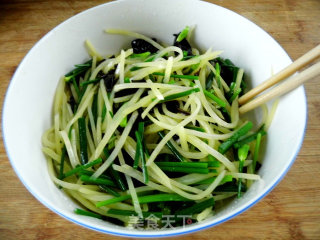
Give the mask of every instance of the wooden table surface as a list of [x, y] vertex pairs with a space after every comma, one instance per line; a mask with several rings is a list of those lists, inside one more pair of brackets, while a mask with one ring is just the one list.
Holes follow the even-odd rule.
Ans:
[[[198, 240], [205, 239], [320, 239], [320, 93], [320, 76], [312, 81], [305, 84], [308, 101], [308, 127], [302, 148], [296, 161], [282, 182], [266, 197], [253, 207], [241, 215], [218, 226], [190, 235], [177, 238]], [[88, 0], [84, 1], [68, 0], [53, 1], [47, 0], [0, 0], [0, 99], [2, 107], [6, 89], [17, 66], [24, 56], [37, 41], [55, 26], [72, 16], [86, 9], [107, 2], [102, 0]], [[36, 200], [24, 187], [15, 174], [8, 160], [2, 141], [1, 140], [0, 156], [0, 239], [103, 239], [123, 239], [89, 230], [67, 221], [49, 210]], [[296, 59], [311, 48], [320, 43], [320, 0], [266, 0], [262, 1], [254, 0], [210, 0], [214, 3], [230, 9], [246, 17], [259, 25], [272, 35], [284, 48], [292, 58]]]

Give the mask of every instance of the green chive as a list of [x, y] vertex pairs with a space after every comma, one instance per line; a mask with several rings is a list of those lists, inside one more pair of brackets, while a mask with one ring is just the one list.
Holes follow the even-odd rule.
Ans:
[[262, 133], [258, 133], [257, 136], [256, 143], [254, 151], [253, 164], [252, 162], [253, 172], [255, 172], [256, 167], [256, 163], [258, 159], [259, 155], [260, 146], [261, 142]]
[[145, 154], [143, 150], [143, 146], [140, 133], [137, 130], [135, 133], [137, 141], [137, 143], [138, 141], [140, 146], [139, 150], [140, 152], [139, 154], [141, 159], [142, 171], [143, 171], [144, 183], [147, 184], [149, 179], [148, 174], [146, 163], [145, 156]]
[[[238, 150], [239, 166], [239, 172], [241, 173], [243, 172], [243, 168], [244, 162], [246, 159], [248, 155], [249, 149], [250, 148], [249, 145], [245, 144], [240, 148]], [[238, 180], [238, 192], [237, 197], [240, 198], [242, 194], [241, 190], [242, 188], [242, 180], [240, 177]]]
[[195, 168], [208, 168], [208, 163], [206, 162], [154, 162], [160, 167], [178, 167]]
[[223, 154], [225, 154], [239, 138], [243, 136], [248, 133], [251, 129], [253, 125], [252, 122], [249, 121], [249, 122], [244, 125], [244, 126], [239, 129], [229, 138], [219, 146], [218, 151]]
[[62, 179], [64, 175], [64, 165], [66, 153], [66, 149], [65, 144], [62, 149], [62, 154], [60, 160], [60, 164], [59, 175], [59, 179]]
[[71, 79], [76, 77], [85, 72], [91, 67], [92, 63], [92, 59], [86, 62], [87, 63], [75, 65], [75, 69], [71, 70], [70, 72], [65, 75], [64, 80], [67, 82], [69, 82]]
[[91, 80], [85, 81], [80, 84], [81, 87], [86, 86], [84, 85], [94, 84], [100, 81], [102, 79], [95, 79]]
[[145, 53], [140, 53], [136, 54], [134, 53], [129, 56], [129, 58], [146, 58], [152, 53], [148, 52], [143, 52]]
[[96, 207], [99, 207], [107, 205], [112, 204], [119, 202], [125, 201], [131, 199], [131, 195], [124, 195], [122, 196], [113, 198], [103, 201], [99, 201], [101, 202], [96, 203]]
[[[235, 182], [231, 181], [233, 182], [228, 182], [222, 185], [219, 185], [214, 191], [214, 193], [224, 192], [233, 193], [238, 193], [239, 187]], [[245, 192], [247, 190], [246, 185], [242, 184], [241, 187], [241, 192]]]
[[249, 145], [245, 144], [240, 148], [238, 150], [238, 155], [239, 161], [245, 161], [248, 155], [249, 149], [250, 149]]
[[220, 63], [216, 63], [215, 67], [216, 73], [215, 78], [216, 76], [217, 83], [219, 88], [221, 88], [221, 75], [220, 77], [221, 68], [219, 64]]
[[95, 125], [97, 123], [98, 111], [98, 93], [95, 93], [93, 98], [92, 107], [91, 107], [92, 109], [92, 113]]
[[102, 113], [101, 114], [101, 118], [102, 118], [101, 122], [103, 122], [105, 118], [107, 110], [105, 105], [103, 105]]
[[234, 145], [235, 148], [239, 148], [243, 145], [251, 142], [255, 140], [256, 140], [258, 134], [260, 133], [262, 137], [263, 136], [266, 135], [266, 131], [264, 131], [264, 124], [256, 133], [249, 135], [249, 136], [242, 139], [236, 142]]
[[210, 90], [212, 87], [214, 75], [215, 74], [211, 71], [206, 80], [206, 90]]
[[[182, 162], [185, 162], [185, 159], [184, 158], [172, 144], [170, 141], [170, 139], [166, 144], [167, 146], [178, 160]], [[163, 132], [158, 132], [158, 135], [163, 139], [165, 136]]]
[[121, 195], [117, 192], [111, 188], [107, 187], [109, 186], [103, 185], [99, 185], [99, 188], [105, 192], [110, 193], [110, 194], [115, 196], [116, 197], [120, 197]]
[[[197, 182], [196, 185], [202, 185], [211, 184], [216, 178], [217, 177], [214, 177], [210, 178]], [[231, 182], [233, 178], [231, 175], [227, 175], [221, 180], [220, 185], [221, 185], [227, 182]]]
[[186, 26], [180, 33], [177, 38], [176, 41], [179, 42], [180, 42], [187, 37], [189, 30], [189, 26]]
[[135, 67], [130, 68], [130, 71], [135, 71], [141, 69], [143, 67], [139, 67], [133, 66]]
[[86, 164], [88, 161], [87, 143], [86, 128], [86, 122], [84, 117], [82, 117], [78, 119], [79, 136], [80, 154], [80, 161], [82, 165]]
[[207, 158], [208, 158], [208, 161], [209, 167], [220, 167], [220, 162], [213, 156], [209, 154]]
[[163, 166], [159, 166], [161, 170], [162, 170], [166, 172], [175, 172], [188, 173], [192, 173], [209, 174], [207, 173], [212, 172], [207, 168], [197, 168], [183, 167], [179, 167]]
[[[136, 216], [138, 215], [135, 211], [129, 210], [110, 209], [109, 209], [107, 213], [110, 214], [116, 215], [129, 216]], [[162, 217], [162, 212], [142, 212], [143, 218], [148, 218], [150, 216], [155, 216], [161, 219]]]
[[220, 106], [224, 108], [226, 107], [226, 103], [224, 101], [217, 97], [213, 94], [206, 90], [203, 90], [203, 91], [205, 95], [206, 96], [211, 99], [215, 102]]
[[209, 207], [213, 207], [215, 203], [213, 198], [210, 198], [208, 199], [198, 203], [196, 203], [190, 207], [186, 208], [183, 209], [175, 212], [175, 215], [189, 215], [199, 213]]
[[[90, 177], [91, 176], [96, 172], [84, 169], [81, 169], [79, 172], [80, 175], [86, 175]], [[101, 174], [99, 178], [106, 179], [112, 181], [112, 179], [108, 176], [104, 174]]]
[[[80, 94], [80, 90], [76, 82], [74, 76], [72, 79], [72, 83], [76, 92], [78, 97], [79, 97], [81, 93]], [[78, 104], [80, 103], [79, 101]]]
[[229, 100], [230, 103], [234, 101], [236, 98], [241, 92], [241, 88], [238, 88], [233, 94]]
[[96, 218], [100, 219], [104, 219], [105, 217], [101, 215], [87, 211], [77, 208], [74, 210], [74, 214], [75, 213], [79, 215], [87, 216]]
[[136, 151], [134, 159], [133, 168], [136, 169], [137, 169], [139, 165], [140, 155], [140, 151], [141, 153], [140, 148], [142, 147], [139, 141], [137, 139], [136, 147]]
[[83, 165], [81, 165], [67, 172], [63, 175], [63, 178], [65, 178], [80, 172], [80, 171], [91, 167], [97, 164], [98, 164], [102, 163], [102, 159], [100, 158], [97, 159], [91, 162], [87, 163]]
[[153, 195], [149, 195], [138, 197], [138, 200], [140, 204], [146, 203], [157, 202], [177, 201], [190, 201], [190, 200], [181, 196], [177, 194], [151, 194]]
[[119, 125], [121, 125], [119, 126], [123, 128], [126, 127], [127, 123], [127, 116], [124, 117], [126, 118], [123, 118], [123, 119], [120, 123]]
[[124, 80], [125, 83], [131, 83], [131, 81], [129, 77], [125, 77]]
[[185, 126], [185, 128], [195, 130], [201, 132], [205, 132], [205, 129], [204, 129], [200, 127], [188, 126], [189, 125]]
[[159, 101], [159, 103], [162, 103], [167, 101], [171, 101], [179, 98], [184, 97], [196, 92], [198, 92], [201, 90], [198, 88], [195, 88], [182, 92], [174, 94], [164, 97], [164, 100]]
[[113, 181], [109, 180], [110, 179], [101, 178], [101, 177], [94, 179], [89, 176], [85, 175], [81, 175], [80, 180], [86, 183], [90, 183], [98, 185], [105, 185], [114, 187], [116, 186]]
[[[179, 78], [193, 80], [198, 80], [199, 78], [198, 76], [190, 75], [170, 75], [170, 78]], [[158, 72], [154, 72], [154, 73], [151, 74], [153, 75], [162, 76], [166, 76], [164, 75], [166, 74]]]

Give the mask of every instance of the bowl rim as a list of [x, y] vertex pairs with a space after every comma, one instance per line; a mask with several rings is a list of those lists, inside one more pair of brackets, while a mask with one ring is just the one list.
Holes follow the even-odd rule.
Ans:
[[[55, 31], [68, 21], [78, 16], [102, 7], [114, 4], [118, 4], [118, 2], [125, 2], [130, 0], [119, 0], [100, 4], [85, 10], [65, 20], [56, 26], [47, 33], [38, 41], [37, 41], [23, 58], [14, 73], [7, 89], [2, 107], [3, 111], [1, 122], [2, 128], [3, 142], [10, 163], [15, 173], [28, 191], [41, 203], [53, 212], [66, 219], [83, 227], [99, 232], [124, 237], [147, 238], [180, 236], [183, 235], [188, 234], [202, 230], [215, 226], [227, 221], [244, 212], [253, 206], [257, 203], [274, 189], [284, 177], [291, 167], [298, 155], [302, 146], [306, 132], [308, 117], [308, 109], [306, 92], [304, 87], [302, 85], [304, 99], [303, 100], [303, 106], [305, 110], [304, 122], [304, 126], [300, 141], [296, 150], [289, 162], [287, 168], [283, 170], [279, 178], [254, 201], [231, 215], [216, 222], [210, 223], [210, 222], [202, 226], [196, 226], [189, 230], [188, 227], [158, 231], [154, 231], [154, 234], [152, 233], [141, 231], [141, 235], [132, 230], [128, 229], [128, 233], [123, 233], [123, 230], [116, 231], [103, 229], [91, 226], [87, 224], [70, 217], [63, 213], [58, 211], [57, 209], [40, 196], [30, 187], [19, 173], [18, 167], [15, 164], [10, 155], [9, 148], [6, 141], [7, 132], [5, 128], [8, 105], [8, 96], [12, 90], [11, 90], [16, 77], [30, 54], [35, 48], [48, 38], [49, 38], [52, 32]], [[282, 49], [284, 54], [292, 61], [288, 54], [276, 40], [267, 32], [254, 22], [235, 12], [229, 9], [216, 4], [199, 0], [187, 0], [191, 2], [202, 2], [203, 4], [214, 5], [222, 10], [231, 12], [233, 14], [237, 15], [245, 21], [253, 25], [263, 32], [277, 45]], [[177, 0], [180, 1], [184, 0]]]

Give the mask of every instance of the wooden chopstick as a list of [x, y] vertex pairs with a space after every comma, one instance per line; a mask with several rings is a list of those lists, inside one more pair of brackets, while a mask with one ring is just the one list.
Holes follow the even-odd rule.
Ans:
[[267, 102], [273, 98], [280, 96], [296, 88], [308, 80], [309, 80], [315, 77], [320, 74], [320, 62], [319, 62], [308, 68], [300, 73], [292, 77], [283, 83], [275, 87], [271, 90], [268, 92], [264, 94], [259, 96], [251, 101], [241, 106], [239, 109], [240, 114], [246, 113], [247, 112]]
[[288, 77], [311, 62], [320, 57], [320, 44], [314, 48], [298, 59], [284, 69], [250, 91], [241, 97], [239, 99], [239, 105], [242, 105], [239, 110], [241, 114], [249, 111], [259, 106], [275, 97], [279, 96], [288, 92], [292, 90], [300, 85], [306, 81], [311, 79], [320, 74], [320, 67], [318, 63], [305, 70], [297, 75], [289, 79], [284, 83], [280, 85], [275, 87], [268, 92], [254, 99], [248, 103], [247, 102], [260, 93], [284, 79]]

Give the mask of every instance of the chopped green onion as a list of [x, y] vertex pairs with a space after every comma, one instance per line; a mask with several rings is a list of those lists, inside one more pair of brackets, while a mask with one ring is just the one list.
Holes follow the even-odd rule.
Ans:
[[129, 77], [125, 77], [124, 79], [124, 83], [131, 83], [131, 81]]
[[114, 116], [112, 112], [110, 110], [109, 112], [110, 115], [113, 119]]
[[239, 129], [229, 138], [219, 146], [218, 151], [223, 154], [225, 154], [239, 138], [243, 136], [248, 133], [251, 129], [253, 125], [252, 122], [248, 121], [244, 126]]
[[195, 88], [182, 92], [174, 94], [164, 97], [164, 99], [158, 102], [161, 103], [168, 101], [171, 101], [179, 98], [184, 97], [196, 92], [198, 92], [201, 90], [199, 88]]
[[110, 179], [101, 178], [101, 177], [94, 179], [89, 176], [85, 175], [81, 175], [80, 180], [86, 183], [90, 183], [98, 185], [105, 185], [114, 187], [116, 186], [113, 181], [109, 180]]
[[206, 90], [203, 90], [204, 94], [215, 102], [220, 106], [224, 108], [225, 106], [226, 108], [226, 103], [224, 101], [217, 97], [213, 94]]
[[[175, 74], [171, 75], [170, 74], [170, 78], [179, 78], [193, 80], [198, 80], [199, 78], [198, 76], [190, 75], [173, 75]], [[166, 76], [164, 75], [166, 74], [158, 72], [154, 72], [154, 73], [151, 74], [153, 75], [162, 76]]]
[[156, 202], [160, 202], [177, 201], [190, 201], [190, 200], [179, 195], [174, 193], [172, 194], [155, 194], [143, 196], [138, 197], [138, 200], [140, 204], [147, 203]]
[[185, 167], [163, 166], [159, 166], [161, 170], [162, 170], [166, 172], [173, 172], [190, 173], [197, 173], [206, 174], [210, 172], [208, 168], [195, 168]]
[[189, 215], [199, 213], [203, 211], [204, 210], [209, 207], [213, 207], [215, 204], [213, 197], [198, 203], [196, 203], [190, 207], [179, 210], [175, 212], [175, 215]]
[[255, 172], [257, 160], [258, 160], [260, 147], [261, 141], [262, 133], [258, 133], [257, 136], [256, 143], [254, 151], [254, 154], [252, 166], [253, 168], [253, 172]]
[[86, 164], [88, 161], [87, 143], [86, 128], [86, 122], [84, 117], [82, 117], [78, 119], [79, 136], [80, 154], [80, 161], [82, 165]]
[[[174, 147], [170, 141], [170, 139], [166, 144], [167, 146], [178, 160], [182, 162], [186, 161], [185, 160], [184, 158], [176, 148]], [[158, 132], [158, 135], [163, 139], [165, 136], [163, 132]]]
[[80, 172], [80, 171], [91, 167], [97, 164], [98, 164], [102, 163], [102, 159], [100, 158], [97, 159], [91, 162], [87, 163], [83, 165], [81, 165], [67, 172], [63, 175], [63, 178], [65, 178]]
[[176, 41], [179, 42], [180, 42], [187, 37], [189, 30], [189, 26], [186, 26], [180, 33], [177, 38]]
[[87, 216], [96, 218], [100, 219], [104, 219], [105, 217], [101, 215], [91, 212], [87, 211], [77, 208], [74, 210], [74, 214], [75, 213], [79, 215]]

